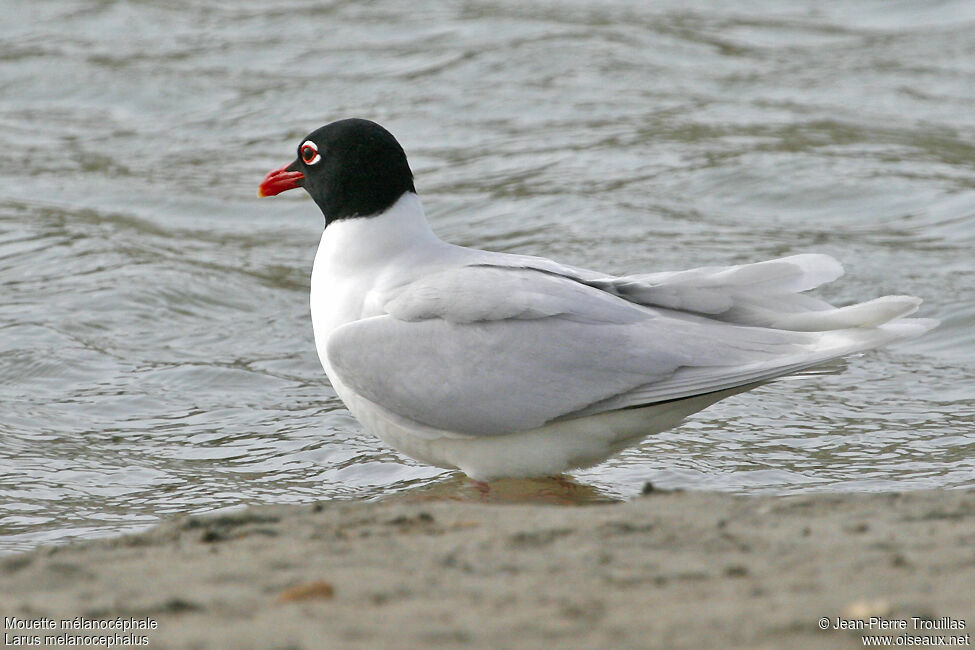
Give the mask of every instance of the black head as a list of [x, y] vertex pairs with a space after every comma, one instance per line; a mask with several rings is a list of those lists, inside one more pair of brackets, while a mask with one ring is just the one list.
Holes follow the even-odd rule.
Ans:
[[322, 211], [327, 225], [335, 220], [376, 215], [391, 207], [405, 192], [415, 192], [413, 178], [404, 150], [388, 131], [376, 123], [362, 119], [347, 119], [328, 124], [307, 135], [298, 146], [298, 155], [295, 161], [268, 174], [259, 188], [258, 196], [270, 196], [295, 187], [304, 187]]

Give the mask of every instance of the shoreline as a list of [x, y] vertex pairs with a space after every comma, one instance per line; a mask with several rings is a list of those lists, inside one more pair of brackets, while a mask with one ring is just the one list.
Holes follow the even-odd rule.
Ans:
[[[484, 647], [708, 647], [863, 647], [862, 635], [952, 637], [961, 648], [975, 626], [975, 491], [951, 490], [877, 494], [835, 493], [786, 496], [739, 496], [720, 493], [656, 491], [628, 502], [577, 506], [404, 499], [254, 507], [236, 512], [174, 518], [142, 533], [41, 548], [0, 558], [0, 616], [22, 620], [150, 620], [157, 628], [120, 630], [93, 623], [84, 632], [59, 630], [55, 634], [144, 635], [151, 648]], [[14, 625], [6, 635], [40, 634]]]

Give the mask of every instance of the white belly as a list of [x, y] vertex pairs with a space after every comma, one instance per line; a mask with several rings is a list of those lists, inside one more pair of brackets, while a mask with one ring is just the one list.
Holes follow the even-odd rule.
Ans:
[[391, 447], [423, 463], [450, 469], [459, 469], [472, 479], [485, 481], [503, 478], [525, 478], [561, 474], [567, 471], [596, 465], [626, 448], [638, 444], [644, 437], [676, 427], [689, 415], [743, 389], [736, 389], [640, 408], [623, 410], [549, 424], [533, 430], [493, 436], [468, 436], [432, 428], [399, 416], [359, 395], [333, 378], [333, 386], [352, 414], [371, 432]]

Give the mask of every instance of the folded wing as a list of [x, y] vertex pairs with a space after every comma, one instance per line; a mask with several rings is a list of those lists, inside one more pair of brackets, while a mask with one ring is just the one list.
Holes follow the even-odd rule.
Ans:
[[839, 276], [842, 271], [831, 257], [806, 254], [759, 264], [615, 278], [530, 257], [489, 255], [472, 264], [441, 270], [370, 298], [382, 305], [386, 314], [340, 326], [328, 339], [326, 355], [341, 381], [366, 398], [412, 421], [461, 435], [497, 435], [536, 428], [548, 422], [661, 402], [761, 382], [929, 329], [934, 323], [912, 318], [881, 324], [916, 309], [917, 298], [889, 297], [841, 309], [798, 293]]

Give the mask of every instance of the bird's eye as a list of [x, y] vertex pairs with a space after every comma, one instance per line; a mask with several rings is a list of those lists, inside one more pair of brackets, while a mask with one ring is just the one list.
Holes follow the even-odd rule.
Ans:
[[303, 162], [308, 165], [313, 165], [319, 162], [321, 158], [316, 144], [310, 140], [303, 143], [298, 151]]

